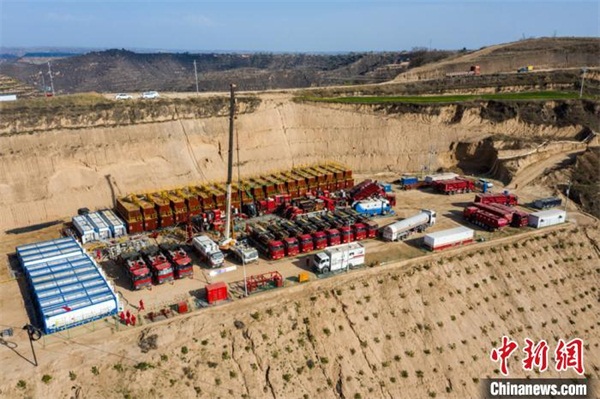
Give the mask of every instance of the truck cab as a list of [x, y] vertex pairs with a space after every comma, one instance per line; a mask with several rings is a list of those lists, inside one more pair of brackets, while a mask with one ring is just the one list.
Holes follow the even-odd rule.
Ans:
[[349, 226], [344, 226], [340, 228], [341, 240], [342, 243], [346, 243], [353, 242], [354, 240], [354, 233], [351, 227]]
[[325, 231], [325, 232], [327, 236], [328, 245], [331, 246], [339, 245], [341, 242], [341, 238], [340, 231], [336, 229], [329, 229]]
[[163, 284], [174, 280], [174, 275], [173, 268], [171, 264], [165, 255], [156, 247], [152, 246], [153, 247], [146, 248], [143, 252], [144, 257], [146, 261], [149, 265], [153, 275], [156, 284]]
[[171, 245], [165, 244], [160, 246], [161, 249], [173, 266], [174, 270], [175, 278], [180, 279], [187, 277], [193, 278], [193, 269], [192, 262], [190, 258], [186, 252], [181, 246], [175, 244]]
[[327, 238], [326, 234], [322, 231], [318, 231], [312, 234], [315, 249], [322, 249], [327, 247]]
[[357, 223], [353, 225], [354, 235], [356, 241], [362, 240], [366, 238], [367, 238], [367, 226], [363, 223]]
[[194, 238], [192, 242], [193, 246], [202, 258], [206, 261], [208, 265], [212, 268], [220, 267], [224, 262], [224, 256], [216, 243], [207, 236], [202, 235]]
[[283, 240], [285, 251], [285, 255], [289, 257], [296, 256], [299, 252], [299, 244], [297, 239], [293, 237], [288, 237], [290, 238], [286, 238]]
[[314, 250], [314, 243], [311, 235], [309, 234], [303, 234], [298, 237], [299, 240], [300, 250], [301, 253], [305, 253], [310, 252]]
[[317, 272], [322, 273], [326, 273], [330, 271], [331, 269], [330, 259], [325, 252], [318, 252], [320, 253], [316, 253], [313, 257], [313, 265], [312, 263], [313, 269]]

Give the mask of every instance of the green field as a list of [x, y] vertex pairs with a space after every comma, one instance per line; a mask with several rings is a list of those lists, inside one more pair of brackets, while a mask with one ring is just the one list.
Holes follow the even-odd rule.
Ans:
[[[542, 100], [546, 101], [551, 100], [556, 100], [575, 99], [579, 98], [579, 93], [575, 92], [566, 92], [544, 91], [542, 92], [504, 93], [492, 94], [470, 95], [434, 95], [412, 96], [378, 96], [344, 97], [303, 97], [302, 99], [306, 101], [337, 103], [369, 104], [408, 103], [452, 103], [474, 101], [478, 101], [501, 100], [505, 101], [516, 100]], [[583, 97], [589, 98], [587, 95]]]

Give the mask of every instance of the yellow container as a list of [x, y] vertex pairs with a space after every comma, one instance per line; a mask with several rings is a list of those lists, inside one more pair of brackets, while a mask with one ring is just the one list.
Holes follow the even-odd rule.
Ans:
[[309, 281], [309, 273], [307, 272], [300, 272], [298, 276], [298, 282], [301, 283]]

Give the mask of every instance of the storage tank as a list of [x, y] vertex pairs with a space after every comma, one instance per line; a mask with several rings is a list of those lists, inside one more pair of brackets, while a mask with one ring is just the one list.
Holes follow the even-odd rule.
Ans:
[[423, 210], [419, 213], [403, 220], [395, 222], [384, 227], [381, 232], [384, 240], [391, 241], [396, 241], [405, 237], [413, 230], [417, 230], [423, 231], [426, 227], [435, 224], [435, 211]]
[[448, 173], [444, 173], [431, 175], [427, 175], [424, 180], [429, 183], [436, 181], [457, 179], [455, 178], [459, 177], [459, 175], [455, 173], [449, 172]]
[[424, 245], [428, 248], [433, 251], [439, 250], [472, 242], [474, 238], [474, 230], [462, 226], [460, 227], [436, 232], [425, 235], [424, 240]]
[[85, 253], [79, 244], [72, 238], [66, 238], [27, 245], [16, 248], [17, 254], [27, 280], [40, 328], [47, 334], [66, 329], [116, 314], [119, 310], [119, 304], [117, 296], [113, 288], [102, 271], [90, 256]]
[[536, 228], [546, 227], [562, 223], [566, 221], [566, 213], [564, 210], [554, 209], [531, 213], [528, 218], [529, 226]]
[[82, 244], [89, 242], [96, 241], [98, 237], [93, 227], [85, 216], [79, 215], [72, 218], [73, 225], [76, 229], [80, 236]]
[[121, 236], [126, 235], [126, 227], [124, 221], [117, 216], [112, 210], [104, 210], [99, 212], [101, 216], [106, 222], [111, 232], [112, 236], [116, 238]]
[[86, 215], [90, 223], [93, 227], [97, 235], [99, 240], [106, 239], [111, 239], [111, 232], [109, 227], [106, 221], [102, 218], [98, 212], [93, 212], [95, 213], [90, 213]]

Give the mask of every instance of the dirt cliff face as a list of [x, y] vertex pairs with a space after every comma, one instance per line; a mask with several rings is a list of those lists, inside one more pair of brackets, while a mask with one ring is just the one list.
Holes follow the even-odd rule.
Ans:
[[[52, 113], [30, 117], [44, 128], [60, 126], [64, 128], [37, 133], [33, 125], [22, 121], [4, 125], [11, 135], [0, 136], [0, 215], [4, 229], [48, 221], [74, 214], [79, 207], [100, 208], [112, 206], [115, 195], [172, 188], [194, 183], [225, 179], [228, 121], [222, 104], [210, 112], [188, 106], [184, 111], [176, 105], [157, 104], [135, 111], [118, 126], [111, 117], [124, 110], [120, 104], [113, 111], [109, 108], [101, 112], [79, 115], [65, 113], [56, 119]], [[522, 112], [524, 105], [505, 105], [501, 112], [496, 105], [387, 106], [316, 104], [291, 101], [289, 94], [265, 94], [247, 104], [236, 120], [236, 130], [239, 135], [241, 171], [243, 175], [251, 175], [294, 166], [328, 160], [343, 162], [358, 172], [418, 172], [453, 167], [469, 161], [460, 143], [476, 143], [493, 135], [522, 140], [574, 139], [583, 128], [584, 117], [573, 119], [568, 123], [550, 122], [558, 117], [554, 111], [559, 104], [550, 103], [538, 109], [550, 115], [547, 122], [527, 118]], [[484, 153], [490, 160], [478, 161], [475, 171], [494, 164], [493, 151]], [[569, 108], [578, 109], [587, 118], [586, 110], [576, 103], [566, 103]], [[133, 120], [161, 122], [126, 125]], [[489, 108], [493, 108], [495, 117], [489, 117]], [[95, 127], [78, 128], [87, 124]], [[473, 158], [482, 154], [475, 151]]]

